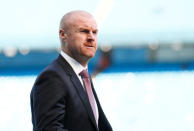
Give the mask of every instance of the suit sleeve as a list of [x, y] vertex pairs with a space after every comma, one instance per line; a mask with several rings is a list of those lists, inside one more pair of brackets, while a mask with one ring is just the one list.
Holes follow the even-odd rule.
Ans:
[[42, 73], [38, 78], [35, 83], [31, 93], [31, 101], [32, 115], [33, 131], [69, 131], [66, 129], [64, 129], [64, 119], [65, 115], [66, 101], [65, 102], [67, 92], [66, 91], [64, 83], [59, 75], [55, 72], [51, 71], [47, 71], [47, 72]]

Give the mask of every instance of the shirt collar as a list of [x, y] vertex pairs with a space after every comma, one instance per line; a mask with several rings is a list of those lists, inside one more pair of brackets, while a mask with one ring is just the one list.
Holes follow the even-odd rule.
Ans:
[[78, 62], [63, 51], [61, 49], [61, 53], [60, 53], [63, 57], [71, 66], [76, 74], [79, 75], [79, 73], [83, 70], [87, 69], [87, 65], [86, 67], [83, 66]]

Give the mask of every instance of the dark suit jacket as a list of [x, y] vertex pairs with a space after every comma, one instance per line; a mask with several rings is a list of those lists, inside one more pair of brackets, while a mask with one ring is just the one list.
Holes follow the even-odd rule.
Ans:
[[104, 114], [92, 84], [92, 87], [97, 104], [99, 113], [99, 123], [97, 127], [93, 113], [87, 95], [82, 86], [79, 79], [75, 73], [72, 68], [60, 54], [59, 57], [52, 63], [40, 74], [36, 80], [31, 92], [31, 107], [32, 115], [33, 131], [113, 131], [109, 123]]

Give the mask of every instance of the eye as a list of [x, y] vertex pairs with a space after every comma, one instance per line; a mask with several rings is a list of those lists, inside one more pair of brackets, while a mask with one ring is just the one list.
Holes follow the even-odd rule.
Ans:
[[97, 34], [97, 30], [96, 30], [92, 32], [94, 33], [92, 34]]
[[85, 30], [81, 30], [80, 32], [87, 33], [89, 33], [89, 30], [83, 29]]

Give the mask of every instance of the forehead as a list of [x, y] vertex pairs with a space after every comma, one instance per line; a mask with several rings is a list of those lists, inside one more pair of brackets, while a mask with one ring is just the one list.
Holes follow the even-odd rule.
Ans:
[[73, 17], [70, 22], [71, 27], [74, 28], [85, 28], [95, 30], [97, 30], [98, 26], [97, 28], [97, 24], [93, 17], [89, 16], [90, 17], [78, 15], [74, 17]]

